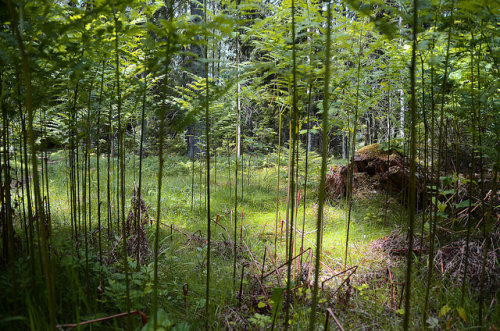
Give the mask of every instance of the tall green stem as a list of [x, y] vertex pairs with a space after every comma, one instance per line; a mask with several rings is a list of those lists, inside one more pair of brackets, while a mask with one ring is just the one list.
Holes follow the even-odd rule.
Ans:
[[323, 103], [322, 126], [322, 136], [323, 140], [322, 149], [322, 158], [319, 190], [318, 195], [319, 196], [317, 218], [316, 226], [317, 230], [316, 235], [316, 249], [315, 253], [316, 257], [315, 261], [313, 294], [312, 295], [311, 312], [309, 320], [309, 330], [314, 331], [316, 324], [316, 315], [318, 300], [318, 294], [321, 250], [323, 218], [326, 184], [327, 154], [328, 149], [326, 143], [327, 139], [328, 127], [329, 97], [330, 67], [331, 28], [332, 15], [331, 10], [331, 5], [329, 2], [327, 12], [327, 25], [326, 42], [325, 65], [324, 92]]
[[416, 132], [415, 128], [417, 124], [416, 111], [416, 83], [415, 79], [416, 65], [416, 61], [418, 9], [418, 0], [413, 0], [412, 46], [412, 51], [410, 71], [410, 91], [411, 95], [410, 110], [411, 121], [410, 128], [410, 162], [409, 185], [409, 214], [407, 264], [405, 288], [405, 307], [403, 323], [403, 328], [405, 331], [409, 329], [409, 325], [411, 313], [411, 284], [413, 244], [414, 225], [416, 210]]
[[289, 183], [290, 201], [289, 205], [290, 211], [290, 225], [287, 224], [287, 229], [289, 229], [287, 267], [287, 284], [285, 310], [285, 329], [288, 329], [290, 316], [290, 306], [292, 301], [291, 284], [291, 276], [293, 249], [293, 237], [292, 232], [294, 228], [295, 204], [295, 167], [295, 160], [294, 155], [296, 148], [297, 124], [297, 88], [296, 65], [296, 30], [295, 7], [295, 0], [292, 0], [291, 8], [292, 22], [292, 101], [290, 117], [291, 117], [291, 128], [290, 133], [291, 145], [289, 146], [291, 159], [289, 173]]
[[[433, 181], [435, 182], [436, 186], [439, 185], [439, 171], [442, 160], [442, 130], [444, 113], [445, 89], [447, 81], [448, 71], [449, 53], [453, 22], [453, 16], [454, 0], [451, 2], [451, 14], [449, 30], [448, 31], [444, 73], [441, 89], [440, 117], [438, 143], [438, 156], [437, 167], [435, 168], [434, 162], [434, 153], [431, 149], [431, 172], [434, 177]], [[426, 325], [429, 302], [429, 295], [433, 274], [433, 265], [435, 249], [434, 244], [434, 238], [436, 233], [437, 221], [437, 205], [438, 201], [436, 198], [436, 206], [434, 206], [434, 213], [431, 212], [430, 224], [431, 222], [430, 245], [428, 263], [427, 284], [424, 302], [423, 321], [423, 325]], [[431, 70], [431, 116], [432, 120], [431, 131], [431, 145], [435, 141], [434, 134], [434, 96], [433, 92], [434, 72], [434, 68], [432, 65]], [[436, 173], [433, 172], [436, 168]]]
[[154, 240], [154, 275], [153, 298], [152, 306], [153, 314], [153, 326], [156, 331], [158, 324], [158, 318], [157, 314], [158, 306], [158, 288], [159, 284], [158, 273], [159, 263], [158, 265], [159, 247], [159, 236], [161, 216], [161, 195], [163, 172], [164, 157], [163, 153], [164, 137], [165, 117], [167, 104], [166, 100], [167, 96], [167, 78], [169, 73], [171, 56], [171, 40], [173, 36], [173, 32], [171, 24], [174, 18], [173, 15], [173, 1], [171, 0], [166, 1], [167, 11], [167, 19], [169, 24], [167, 35], [167, 41], [165, 51], [165, 62], [164, 69], [165, 80], [163, 83], [163, 99], [162, 106], [160, 109], [160, 119], [159, 142], [159, 158], [158, 181], [157, 209], [155, 235]]
[[[119, 17], [114, 7], [113, 9], [113, 13], [115, 29], [115, 71], [116, 83], [117, 107], [119, 142], [119, 162], [120, 168], [119, 175], [119, 186], [121, 195], [117, 202], [119, 202], [119, 214], [121, 213], [122, 232], [123, 250], [123, 257], [125, 276], [126, 294], [125, 292], [127, 312], [131, 312], [130, 288], [128, 264], [127, 233], [125, 223], [125, 173], [124, 153], [125, 155], [124, 145], [123, 130], [121, 120], [121, 110], [122, 104], [120, 82], [120, 66], [119, 43], [118, 27]], [[131, 326], [130, 316], [127, 314], [127, 329], [130, 330]]]
[[50, 330], [56, 330], [56, 315], [55, 292], [49, 252], [49, 242], [46, 231], [46, 221], [40, 189], [38, 169], [38, 163], [33, 126], [34, 114], [32, 102], [32, 93], [31, 72], [29, 55], [24, 45], [23, 37], [18, 27], [18, 19], [17, 12], [11, 0], [8, 0], [9, 13], [12, 21], [11, 28], [16, 39], [21, 53], [24, 83], [25, 87], [25, 105], [27, 112], [28, 121], [27, 130], [27, 135], [31, 153], [31, 161], [36, 214], [38, 217], [38, 227], [40, 238], [42, 262], [42, 266], [47, 290]]
[[[237, 241], [238, 219], [238, 161], [240, 150], [240, 107], [240, 99], [239, 68], [239, 63], [240, 59], [239, 54], [239, 35], [238, 24], [236, 27], [236, 41], [235, 39], [236, 47], [236, 60], [237, 64], [236, 71], [237, 86], [236, 95], [237, 108], [236, 123], [236, 138], [235, 161], [235, 182], [234, 205], [234, 239], [233, 246], [234, 244], [233, 252], [234, 256], [233, 265], [233, 289], [235, 289], [236, 281], [236, 271], [237, 249]], [[238, 2], [235, 4], [236, 8], [236, 16], [238, 19]]]
[[354, 126], [352, 134], [351, 149], [351, 156], [349, 168], [349, 180], [347, 190], [347, 200], [348, 204], [346, 224], [346, 238], [344, 258], [344, 271], [347, 267], [348, 249], [349, 241], [352, 206], [354, 167], [354, 160], [356, 145], [356, 141], [358, 118], [359, 102], [360, 80], [362, 49], [361, 31], [360, 30], [359, 41], [359, 47], [357, 59], [358, 59], [357, 68], [356, 100], [355, 102], [354, 117]]
[[[209, 134], [210, 130], [209, 103], [209, 90], [208, 67], [208, 37], [206, 37], [204, 50], [205, 66], [204, 70], [206, 87], [205, 92], [205, 128], [206, 150], [205, 157], [206, 155], [206, 202], [207, 224], [207, 265], [206, 288], [205, 314], [206, 312], [205, 328], [209, 330], [210, 308], [210, 286], [211, 252], [211, 238], [210, 197], [210, 138]], [[207, 0], [204, 0], [204, 24], [207, 25]]]

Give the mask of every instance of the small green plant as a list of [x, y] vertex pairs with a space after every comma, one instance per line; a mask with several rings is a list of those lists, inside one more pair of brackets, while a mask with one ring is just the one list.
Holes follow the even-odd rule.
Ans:
[[256, 312], [253, 316], [248, 319], [249, 322], [260, 330], [267, 330], [269, 326], [272, 322], [272, 317], [267, 315], [263, 315]]

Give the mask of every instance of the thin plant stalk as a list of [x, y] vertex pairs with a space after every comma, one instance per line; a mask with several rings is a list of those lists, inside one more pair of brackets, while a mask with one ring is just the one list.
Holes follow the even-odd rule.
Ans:
[[[122, 230], [123, 252], [123, 256], [126, 290], [125, 296], [126, 302], [127, 312], [131, 312], [130, 290], [130, 286], [128, 264], [128, 256], [127, 241], [125, 221], [125, 167], [124, 156], [125, 152], [124, 147], [123, 130], [121, 120], [122, 101], [120, 81], [120, 67], [119, 44], [118, 25], [119, 19], [118, 14], [113, 5], [113, 14], [115, 31], [115, 41], [114, 45], [115, 55], [115, 71], [116, 85], [117, 107], [119, 141], [119, 148], [118, 152], [119, 158], [119, 165], [120, 167], [118, 176], [119, 180], [118, 188], [120, 189], [121, 197], [116, 201], [120, 203], [119, 210], [121, 212]], [[127, 314], [127, 329], [130, 330], [131, 326], [130, 316]]]
[[[236, 71], [237, 86], [236, 95], [237, 108], [236, 121], [236, 139], [235, 162], [235, 180], [234, 203], [234, 219], [233, 262], [233, 287], [235, 290], [236, 282], [236, 276], [237, 244], [238, 216], [238, 211], [237, 213], [238, 205], [238, 161], [240, 150], [240, 143], [239, 139], [240, 135], [240, 95], [239, 72], [239, 33], [238, 26], [236, 26], [236, 38], [235, 42], [236, 46], [236, 64], [237, 62]], [[236, 17], [238, 17], [238, 3], [235, 4], [236, 10]], [[229, 171], [229, 176], [231, 175]]]
[[[320, 271], [320, 265], [322, 234], [323, 216], [325, 199], [326, 183], [327, 153], [327, 143], [322, 143], [322, 160], [320, 178], [320, 183], [318, 195], [319, 196], [317, 218], [316, 226], [317, 230], [316, 235], [316, 246], [315, 253], [316, 257], [315, 262], [313, 290], [312, 297], [311, 310], [308, 329], [312, 331], [316, 330], [316, 315], [318, 300], [319, 277]], [[325, 61], [325, 69], [323, 106], [322, 123], [322, 132], [323, 142], [327, 142], [328, 124], [329, 98], [330, 66], [331, 29], [332, 20], [331, 3], [328, 3], [327, 14], [327, 23]]]
[[349, 178], [347, 190], [347, 200], [348, 206], [347, 210], [346, 227], [346, 237], [344, 259], [344, 271], [347, 267], [348, 250], [350, 231], [350, 225], [351, 221], [353, 188], [354, 166], [354, 160], [356, 145], [356, 141], [358, 118], [359, 103], [360, 85], [361, 58], [362, 54], [362, 44], [361, 31], [359, 31], [359, 47], [357, 59], [358, 60], [357, 67], [356, 101], [355, 102], [353, 130], [351, 137], [351, 150], [349, 170]]
[[[156, 223], [154, 239], [154, 264], [153, 297], [152, 303], [153, 319], [153, 327], [156, 331], [158, 324], [158, 316], [157, 312], [158, 308], [158, 290], [159, 284], [158, 271], [159, 265], [158, 261], [159, 251], [159, 236], [161, 216], [161, 194], [163, 174], [164, 155], [163, 154], [165, 118], [166, 108], [167, 103], [163, 102], [160, 111], [159, 149], [158, 189], [157, 200], [157, 206]], [[172, 34], [171, 27], [169, 27], [167, 41], [165, 49], [165, 77], [168, 77], [171, 59], [171, 46], [170, 42]], [[173, 20], [173, 1], [171, 0], [166, 1], [168, 20], [170, 24]], [[163, 98], [166, 99], [167, 95], [167, 84], [166, 80], [163, 84]]]
[[410, 127], [410, 161], [409, 184], [409, 201], [408, 240], [407, 265], [405, 283], [405, 297], [403, 327], [405, 331], [409, 329], [410, 318], [411, 314], [411, 280], [413, 256], [412, 258], [413, 246], [414, 225], [416, 214], [416, 128], [417, 119], [416, 108], [416, 82], [415, 78], [416, 68], [416, 54], [417, 44], [418, 0], [413, 0], [412, 44], [412, 50], [410, 72], [410, 91], [411, 95], [410, 108], [410, 117], [411, 122]]
[[[205, 65], [204, 71], [206, 88], [205, 89], [205, 121], [206, 157], [206, 204], [207, 226], [207, 274], [206, 278], [205, 309], [206, 318], [205, 321], [205, 329], [209, 330], [210, 310], [210, 293], [211, 249], [211, 224], [210, 209], [211, 205], [210, 196], [210, 138], [209, 134], [210, 130], [210, 121], [209, 112], [210, 108], [209, 97], [209, 86], [208, 63], [208, 37], [204, 40], [206, 41], [204, 49]], [[204, 14], [203, 18], [205, 26], [207, 23], [207, 0], [204, 0]]]
[[296, 149], [297, 131], [297, 119], [298, 115], [297, 104], [297, 86], [296, 43], [295, 0], [292, 0], [291, 7], [291, 12], [292, 20], [291, 24], [292, 32], [292, 104], [290, 116], [291, 118], [291, 144], [290, 149], [291, 161], [289, 181], [290, 203], [290, 209], [291, 207], [289, 226], [287, 223], [287, 229], [289, 229], [290, 238], [286, 238], [289, 240], [289, 245], [287, 260], [287, 284], [285, 310], [285, 329], [288, 329], [290, 316], [290, 306], [292, 301], [291, 282], [292, 257], [293, 255], [293, 237], [292, 232], [294, 228], [295, 204], [295, 178], [294, 174], [295, 166], [295, 162], [294, 153]]
[[17, 24], [23, 25], [23, 22], [18, 22], [18, 15], [12, 0], [7, 1], [10, 16], [12, 20], [10, 26], [18, 45], [21, 54], [25, 92], [25, 106], [28, 118], [27, 133], [31, 154], [31, 160], [33, 185], [36, 213], [38, 217], [38, 226], [41, 248], [42, 265], [47, 291], [47, 295], [49, 315], [49, 323], [51, 331], [56, 329], [56, 314], [55, 291], [52, 273], [48, 239], [45, 226], [45, 215], [41, 196], [38, 169], [38, 161], [36, 151], [35, 137], [33, 128], [34, 114], [32, 102], [32, 91], [31, 72], [29, 54], [24, 45], [23, 37]]

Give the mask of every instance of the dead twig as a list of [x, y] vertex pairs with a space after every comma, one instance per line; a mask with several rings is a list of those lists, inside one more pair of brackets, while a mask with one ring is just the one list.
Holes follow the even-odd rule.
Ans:
[[339, 330], [344, 331], [344, 329], [337, 318], [336, 317], [333, 312], [330, 308], [327, 308], [326, 311], [326, 318], [324, 330], [326, 331], [328, 330], [329, 318], [330, 317], [333, 319]]
[[98, 322], [100, 322], [117, 318], [124, 317], [130, 315], [140, 315], [142, 324], [145, 325], [147, 322], [147, 317], [145, 314], [138, 310], [135, 311], [122, 313], [110, 316], [100, 318], [82, 322], [78, 323], [65, 324], [57, 325], [57, 328], [61, 330], [67, 329], [70, 330], [77, 327], [81, 326]]
[[[336, 277], [345, 273], [353, 269], [355, 270], [346, 278], [350, 278], [356, 271], [358, 267], [357, 265], [355, 266], [353, 266], [347, 269], [335, 274], [328, 278], [323, 281], [321, 285], [322, 291], [324, 288], [324, 284], [328, 281], [329, 281], [335, 277]], [[345, 280], [344, 281], [345, 283]]]
[[[480, 200], [475, 204], [473, 209], [469, 212], [468, 212], [470, 208], [468, 207], [466, 208], [457, 215], [460, 215], [465, 213], [470, 214], [472, 213], [480, 207], [479, 206], [487, 201], [490, 196], [492, 192], [492, 190], [489, 190], [484, 198]], [[460, 216], [463, 217], [465, 217], [465, 215]]]
[[389, 274], [389, 278], [391, 285], [391, 292], [392, 298], [394, 309], [396, 309], [396, 299], [395, 295], [393, 279], [392, 278], [392, 274], [389, 266], [387, 266], [388, 274]]
[[299, 257], [306, 252], [310, 250], [310, 248], [300, 253], [294, 257], [289, 261], [286, 262], [282, 264], [277, 268], [276, 269], [269, 272], [262, 277], [262, 279], [268, 278], [267, 277], [288, 264], [290, 261], [290, 263]]
[[[280, 287], [282, 286], [281, 281], [281, 276], [277, 267], [276, 262], [273, 257], [268, 246], [266, 244], [266, 250], [267, 250], [271, 261], [275, 269], [275, 271], [277, 275], [278, 284]], [[264, 277], [262, 274], [261, 280], [263, 281]]]

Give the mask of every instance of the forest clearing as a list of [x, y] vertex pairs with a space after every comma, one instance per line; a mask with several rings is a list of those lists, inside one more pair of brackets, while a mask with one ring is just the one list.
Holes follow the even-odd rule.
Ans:
[[498, 1], [479, 0], [313, 1], [308, 0], [166, 1], [104, 0], [79, 1], [11, 0], [0, 2], [0, 202], [0, 330], [446, 330], [497, 330], [500, 326], [500, 100], [499, 96], [500, 8]]

